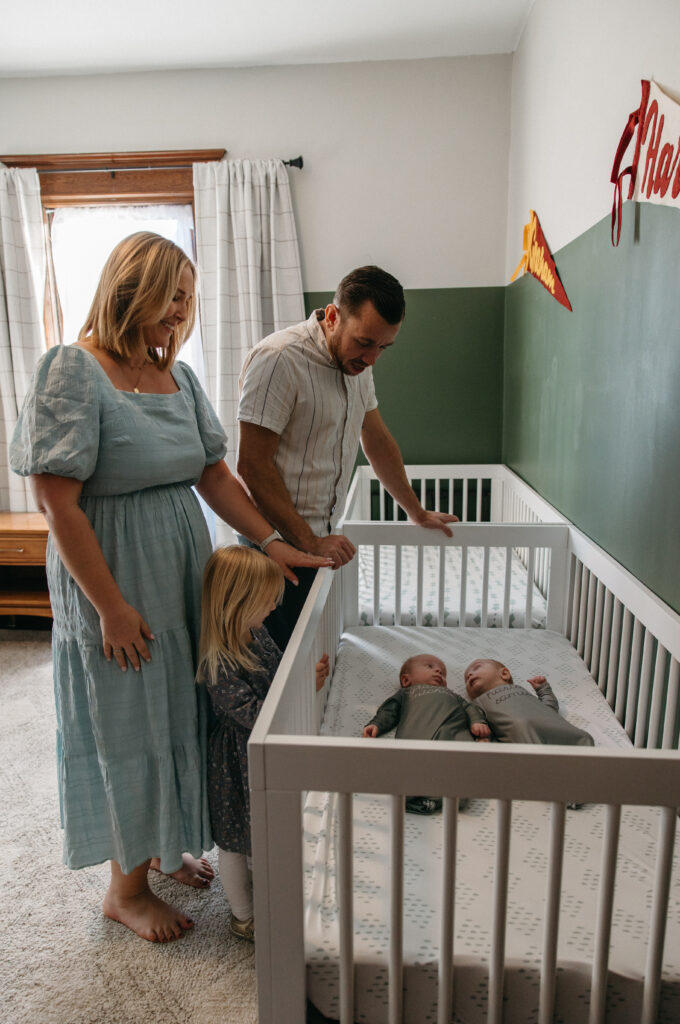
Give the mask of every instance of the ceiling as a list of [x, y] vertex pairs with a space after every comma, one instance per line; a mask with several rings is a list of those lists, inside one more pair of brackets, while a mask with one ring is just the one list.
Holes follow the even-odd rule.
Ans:
[[61, 5], [52, 0], [16, 0], [3, 6], [0, 40], [0, 77], [273, 65], [424, 58], [507, 53], [515, 51], [534, 0], [306, 0], [160, 0], [67, 0]]

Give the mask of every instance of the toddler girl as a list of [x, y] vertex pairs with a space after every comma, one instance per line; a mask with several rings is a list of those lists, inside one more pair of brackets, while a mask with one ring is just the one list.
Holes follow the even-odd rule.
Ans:
[[[206, 684], [216, 721], [209, 736], [208, 757], [208, 795], [213, 836], [219, 848], [218, 861], [221, 881], [232, 910], [230, 929], [233, 934], [249, 941], [254, 941], [253, 897], [249, 861], [251, 852], [247, 749], [248, 739], [279, 664], [281, 654], [262, 622], [282, 598], [284, 586], [283, 573], [277, 564], [263, 554], [251, 548], [236, 545], [217, 549], [207, 561], [203, 581], [201, 635], [198, 680]], [[317, 690], [328, 673], [328, 658], [325, 654], [317, 666]]]

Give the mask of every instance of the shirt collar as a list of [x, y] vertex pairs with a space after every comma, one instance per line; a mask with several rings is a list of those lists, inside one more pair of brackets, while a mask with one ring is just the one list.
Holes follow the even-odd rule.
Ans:
[[323, 359], [327, 363], [332, 366], [340, 372], [340, 369], [329, 351], [326, 337], [322, 327], [322, 323], [325, 318], [325, 310], [321, 308], [313, 311], [308, 319], [307, 324], [310, 336]]

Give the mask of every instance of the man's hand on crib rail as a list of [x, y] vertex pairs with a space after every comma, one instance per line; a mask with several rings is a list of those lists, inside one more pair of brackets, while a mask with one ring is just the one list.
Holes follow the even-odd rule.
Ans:
[[447, 524], [453, 522], [458, 522], [459, 520], [457, 516], [450, 514], [433, 511], [428, 511], [423, 509], [421, 513], [411, 517], [414, 522], [418, 525], [428, 529], [438, 529], [443, 531], [447, 537], [452, 537], [453, 533]]

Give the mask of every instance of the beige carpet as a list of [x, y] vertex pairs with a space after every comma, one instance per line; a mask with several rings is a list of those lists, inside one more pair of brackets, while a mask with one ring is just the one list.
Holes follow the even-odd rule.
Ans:
[[257, 1020], [253, 948], [228, 934], [228, 907], [218, 880], [208, 892], [191, 889], [156, 874], [153, 886], [160, 895], [189, 913], [196, 923], [193, 931], [174, 943], [160, 945], [142, 941], [125, 928], [104, 918], [100, 909], [108, 873], [106, 866], [70, 872], [62, 864], [55, 766], [55, 728], [49, 635], [29, 634], [30, 639], [8, 639], [9, 631], [0, 631], [0, 862], [3, 874], [4, 912], [0, 920], [0, 953], [3, 1024], [224, 1024], [254, 1024]]

